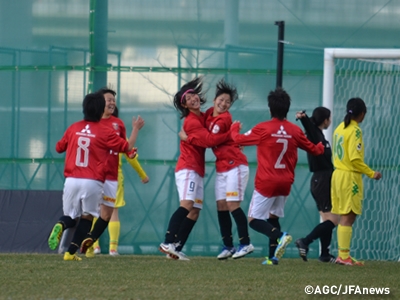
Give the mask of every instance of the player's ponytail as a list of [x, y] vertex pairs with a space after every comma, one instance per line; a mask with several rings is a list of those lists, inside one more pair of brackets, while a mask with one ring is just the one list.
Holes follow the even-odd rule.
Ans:
[[364, 101], [360, 98], [351, 98], [347, 103], [346, 110], [346, 114], [344, 118], [344, 128], [345, 128], [349, 125], [351, 120], [355, 119], [363, 113], [367, 113], [367, 109]]

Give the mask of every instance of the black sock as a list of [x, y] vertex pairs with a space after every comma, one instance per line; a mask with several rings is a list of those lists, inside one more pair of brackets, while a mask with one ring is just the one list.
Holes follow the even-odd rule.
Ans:
[[92, 230], [88, 233], [87, 237], [91, 237], [95, 242], [100, 237], [107, 227], [109, 223], [109, 221], [106, 221], [100, 217], [99, 217], [95, 223]]
[[90, 230], [92, 225], [92, 221], [87, 219], [80, 219], [70, 245], [68, 249], [69, 254], [74, 254], [79, 248], [83, 240], [87, 234]]
[[322, 237], [324, 235], [326, 235], [330, 230], [330, 235], [332, 235], [332, 231], [335, 226], [334, 225], [330, 220], [328, 220], [326, 221], [321, 223], [316, 226], [303, 240], [303, 241], [307, 246], [310, 244], [315, 240]]
[[335, 225], [332, 221], [328, 220], [324, 222], [321, 224], [325, 224], [325, 232], [320, 236], [321, 246], [321, 256], [325, 256], [325, 257], [330, 255], [330, 250], [329, 252], [332, 236], [332, 232], [335, 227]]
[[276, 228], [272, 226], [269, 222], [263, 220], [257, 219], [253, 219], [249, 224], [249, 225], [252, 229], [265, 235], [272, 239], [276, 240], [282, 236], [282, 232]]
[[241, 245], [248, 245], [250, 244], [250, 240], [248, 231], [248, 227], [247, 218], [245, 214], [241, 208], [240, 207], [235, 210], [231, 212], [232, 215], [236, 223], [239, 237], [239, 240]]
[[[271, 238], [269, 240], [269, 258], [273, 258], [275, 254], [275, 250], [276, 250], [278, 244], [277, 239]], [[279, 218], [269, 218], [267, 221], [274, 227], [278, 229], [280, 232], [281, 228], [279, 221]]]
[[170, 219], [164, 242], [167, 243], [172, 243], [175, 241], [178, 232], [182, 223], [189, 212], [188, 210], [180, 206], [173, 214]]
[[185, 218], [180, 227], [180, 229], [177, 235], [176, 242], [180, 244], [176, 247], [177, 252], [178, 251], [181, 251], [185, 244], [196, 222], [196, 221], [190, 219], [186, 217]]
[[220, 231], [221, 235], [224, 246], [229, 247], [233, 247], [232, 228], [232, 222], [229, 211], [219, 211], [217, 212]]
[[65, 215], [61, 217], [58, 222], [63, 226], [63, 230], [67, 230], [66, 229], [75, 227], [76, 223], [76, 221], [70, 217]]

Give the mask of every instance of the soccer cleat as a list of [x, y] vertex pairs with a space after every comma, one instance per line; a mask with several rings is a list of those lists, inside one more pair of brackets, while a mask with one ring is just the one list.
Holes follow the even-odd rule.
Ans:
[[171, 255], [172, 254], [166, 254], [167, 259], [171, 259], [185, 261], [190, 261], [190, 260], [186, 255], [186, 254], [181, 251], [176, 252], [178, 253], [178, 259], [173, 258]]
[[320, 262], [329, 263], [334, 263], [336, 262], [336, 258], [332, 255], [327, 255], [329, 256], [320, 256], [319, 259]]
[[238, 249], [232, 256], [233, 259], [236, 259], [241, 258], [253, 252], [254, 250], [254, 246], [251, 244], [247, 245], [240, 245]]
[[56, 223], [58, 224], [55, 224], [52, 230], [48, 239], [48, 243], [49, 247], [51, 250], [55, 250], [59, 244], [60, 241], [62, 236], [63, 231], [63, 227], [60, 223]]
[[64, 257], [64, 261], [80, 261], [83, 259], [79, 257], [76, 253], [72, 254], [71, 254], [67, 251], [66, 253], [65, 251]]
[[88, 248], [85, 254], [86, 257], [89, 258], [94, 258], [95, 255], [93, 246], [92, 246]]
[[114, 256], [119, 256], [119, 253], [115, 250], [110, 250], [109, 253], [109, 255]]
[[305, 244], [302, 238], [298, 239], [295, 242], [296, 247], [298, 248], [300, 257], [306, 262], [308, 261], [307, 256], [307, 254], [309, 250], [308, 246]]
[[159, 251], [163, 252], [161, 253], [169, 254], [171, 258], [177, 260], [179, 259], [179, 255], [177, 251], [175, 249], [175, 245], [172, 243], [161, 243], [159, 247]]
[[278, 259], [275, 257], [271, 258], [271, 259], [267, 257], [265, 258], [267, 259], [263, 262], [261, 263], [264, 265], [278, 265]]
[[230, 247], [224, 246], [221, 252], [217, 257], [220, 260], [228, 259], [230, 257], [236, 252], [236, 249], [234, 247]]
[[275, 251], [274, 258], [275, 256], [278, 260], [284, 255], [287, 245], [292, 241], [292, 237], [286, 232], [285, 231], [279, 241], [278, 245]]
[[347, 259], [342, 259], [340, 256], [336, 258], [336, 264], [344, 265], [355, 266], [364, 266], [364, 262], [362, 261], [358, 261], [355, 259], [349, 256]]
[[101, 254], [101, 248], [98, 246], [94, 248], [94, 254]]
[[80, 252], [83, 254], [85, 254], [88, 248], [93, 246], [94, 241], [93, 238], [89, 237], [87, 238], [85, 238], [82, 242], [80, 248]]

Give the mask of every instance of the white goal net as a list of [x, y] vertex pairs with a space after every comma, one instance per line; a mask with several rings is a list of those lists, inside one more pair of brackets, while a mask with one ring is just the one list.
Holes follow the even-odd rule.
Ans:
[[[332, 113], [332, 125], [326, 133], [327, 138], [332, 142], [332, 130], [342, 121], [346, 111], [346, 103], [350, 98], [359, 97], [365, 101], [367, 108], [367, 114], [360, 126], [363, 132], [363, 138], [365, 146], [365, 161], [373, 169], [382, 172], [383, 177], [379, 182], [364, 176], [364, 197], [363, 212], [353, 226], [353, 236], [351, 244], [351, 252], [354, 257], [361, 259], [384, 260], [400, 260], [400, 50], [386, 49], [332, 49], [325, 49], [323, 105], [331, 109]], [[333, 240], [333, 252], [338, 250], [336, 236]]]

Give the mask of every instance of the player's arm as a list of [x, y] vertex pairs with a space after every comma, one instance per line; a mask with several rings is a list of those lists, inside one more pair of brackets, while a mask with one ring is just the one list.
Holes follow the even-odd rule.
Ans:
[[59, 140], [56, 144], [56, 150], [58, 153], [62, 153], [65, 152], [68, 146], [67, 132], [65, 132], [64, 135], [61, 140]]
[[244, 146], [256, 145], [260, 143], [261, 137], [261, 130], [259, 130], [257, 125], [250, 130], [244, 134], [240, 134], [241, 124], [240, 122], [236, 121], [232, 123], [231, 128], [231, 137], [236, 144]]
[[229, 131], [225, 133], [221, 134], [214, 134], [209, 132], [206, 128], [202, 126], [200, 122], [196, 125], [198, 126], [193, 126], [195, 124], [190, 124], [193, 125], [187, 127], [191, 129], [186, 132], [187, 136], [186, 142], [190, 144], [205, 148], [209, 148], [214, 147], [225, 142], [230, 139], [230, 133]]
[[[298, 118], [302, 124], [305, 130], [308, 139], [315, 144], [316, 144], [320, 141], [318, 137], [318, 133], [317, 128], [311, 121], [308, 116], [304, 113], [303, 113], [301, 117]], [[298, 116], [296, 113], [296, 117]]]
[[324, 153], [324, 147], [321, 141], [317, 144], [312, 143], [305, 135], [299, 127], [298, 130], [294, 136], [300, 148], [305, 151], [315, 156], [320, 155]]
[[357, 128], [351, 135], [349, 138], [349, 149], [348, 147], [350, 161], [354, 169], [366, 175], [371, 178], [374, 178], [375, 171], [370, 168], [364, 161], [362, 157], [363, 150], [363, 146], [362, 135], [361, 130]]
[[141, 166], [141, 165], [138, 159], [139, 155], [137, 153], [133, 158], [129, 158], [125, 153], [125, 158], [126, 158], [128, 162], [131, 166], [137, 173], [141, 179], [143, 183], [145, 183], [149, 182], [149, 179], [146, 173]]
[[125, 151], [121, 151], [123, 152], [126, 152], [133, 148], [136, 142], [139, 130], [143, 127], [145, 123], [143, 119], [139, 115], [137, 118], [133, 117], [132, 122], [132, 128], [133, 128], [130, 135], [128, 139], [129, 147], [130, 148]]

